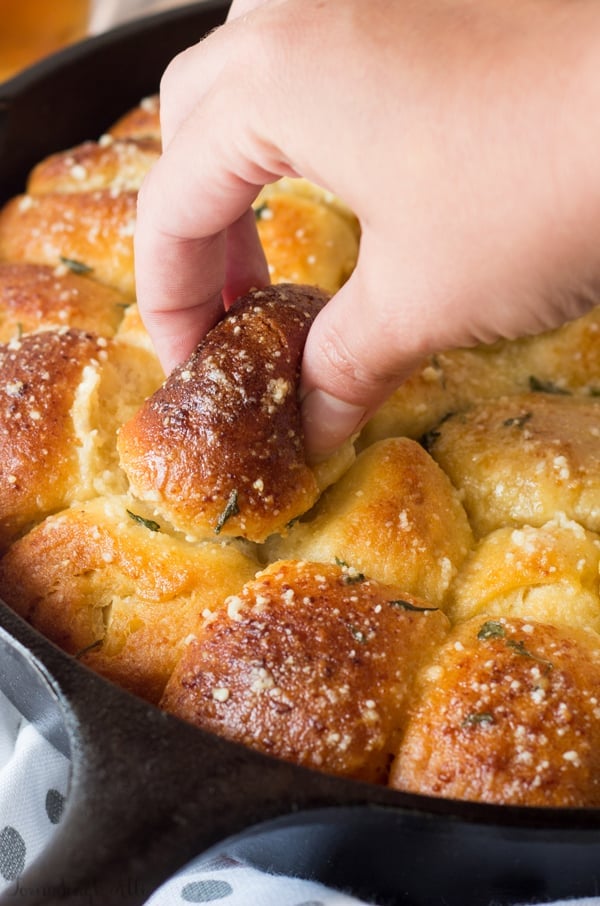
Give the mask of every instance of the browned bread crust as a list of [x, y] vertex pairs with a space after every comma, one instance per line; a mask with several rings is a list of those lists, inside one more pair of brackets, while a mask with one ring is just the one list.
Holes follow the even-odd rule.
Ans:
[[32, 262], [56, 267], [64, 259], [77, 264], [97, 280], [120, 291], [131, 300], [134, 295], [133, 255], [133, 235], [135, 223], [137, 193], [132, 191], [113, 192], [110, 188], [91, 192], [50, 193], [43, 195], [22, 195], [9, 201], [0, 212], [0, 260]]
[[271, 754], [311, 767], [378, 783], [386, 779], [390, 759], [405, 721], [416, 671], [445, 637], [449, 626], [446, 616], [419, 600], [400, 593], [398, 588], [367, 580], [342, 567], [297, 561], [279, 561], [261, 573], [199, 630], [197, 640], [192, 642], [172, 675], [162, 700], [162, 708], [203, 727]]
[[453, 798], [539, 806], [600, 806], [600, 637], [593, 632], [509, 618], [488, 619], [479, 617], [456, 627], [424, 673], [411, 720], [392, 769], [390, 783], [397, 789]]
[[174, 371], [163, 386], [121, 430], [118, 443], [122, 464], [135, 495], [153, 502], [159, 512], [164, 513], [176, 527], [196, 537], [223, 535], [262, 541], [273, 532], [284, 531], [287, 524], [312, 506], [320, 493], [318, 483], [305, 458], [297, 388], [302, 350], [308, 329], [328, 297], [316, 288], [281, 284], [249, 293], [233, 305], [223, 320], [208, 334], [188, 361]]
[[124, 315], [127, 300], [120, 293], [89, 278], [75, 273], [62, 263], [56, 269], [45, 265], [21, 263], [0, 263], [0, 342], [9, 342], [20, 337], [24, 334], [45, 329], [70, 327], [108, 337], [113, 337]]

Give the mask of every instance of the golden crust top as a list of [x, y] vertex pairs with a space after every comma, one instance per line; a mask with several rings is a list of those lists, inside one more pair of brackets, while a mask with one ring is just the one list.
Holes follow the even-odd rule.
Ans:
[[421, 688], [408, 727], [391, 772], [390, 784], [399, 789], [452, 798], [541, 806], [600, 806], [600, 637], [595, 632], [563, 628], [511, 618], [487, 619], [478, 617], [455, 628], [424, 673]]
[[45, 329], [70, 327], [108, 337], [114, 335], [124, 315], [125, 299], [121, 294], [71, 270], [64, 263], [55, 268], [44, 265], [21, 263], [0, 263], [0, 342], [10, 342], [23, 334]]
[[195, 536], [240, 536], [260, 542], [273, 532], [282, 531], [291, 520], [310, 508], [319, 495], [317, 480], [305, 460], [297, 387], [302, 349], [310, 324], [327, 299], [318, 289], [282, 284], [249, 293], [233, 305], [223, 320], [208, 334], [188, 361], [174, 371], [163, 386], [121, 430], [118, 442], [122, 465], [138, 498], [149, 500], [179, 528]]
[[422, 601], [400, 594], [397, 588], [366, 580], [338, 566], [280, 560], [261, 573], [199, 630], [197, 641], [191, 643], [170, 679], [160, 706], [182, 718], [273, 755], [343, 775], [380, 782], [387, 776], [390, 757], [404, 722], [416, 670], [443, 639], [449, 626], [445, 616]]
[[0, 212], [0, 260], [32, 262], [56, 267], [64, 259], [74, 262], [97, 280], [120, 291], [130, 300], [134, 295], [133, 256], [133, 234], [135, 225], [137, 193], [130, 191], [116, 192], [110, 189], [89, 192], [51, 193], [43, 195], [21, 195], [9, 201]]

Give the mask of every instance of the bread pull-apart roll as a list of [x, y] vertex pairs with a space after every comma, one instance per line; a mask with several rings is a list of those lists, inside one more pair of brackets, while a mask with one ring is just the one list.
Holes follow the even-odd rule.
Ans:
[[195, 537], [240, 536], [259, 543], [274, 532], [284, 531], [289, 522], [311, 508], [322, 490], [321, 481], [334, 481], [353, 455], [353, 448], [348, 444], [341, 455], [333, 456], [334, 471], [323, 465], [314, 470], [306, 463], [297, 390], [302, 350], [310, 325], [328, 297], [316, 288], [281, 284], [250, 292], [235, 303], [222, 321], [212, 329], [186, 363], [175, 370], [164, 384], [120, 431], [117, 446], [134, 495], [151, 503], [179, 529]]
[[357, 444], [358, 450], [382, 438], [401, 435], [418, 438], [433, 428], [448, 414], [461, 412], [475, 404], [507, 395], [518, 394], [541, 387], [551, 392], [597, 396], [600, 389], [600, 305], [583, 316], [556, 329], [531, 337], [445, 352], [430, 356], [383, 404], [363, 429]]
[[410, 705], [415, 673], [431, 656], [448, 631], [448, 620], [439, 610], [392, 587], [363, 579], [343, 567], [282, 560], [261, 572], [197, 631], [197, 639], [188, 646], [168, 683], [160, 707], [195, 724], [278, 757], [320, 770], [376, 782], [384, 782]]
[[456, 627], [436, 655], [433, 663], [422, 671], [411, 717], [390, 774], [390, 785], [401, 790], [451, 798], [533, 806], [600, 807], [600, 637], [595, 632], [507, 618], [489, 619], [479, 617]]
[[587, 531], [581, 525], [560, 516], [540, 527], [501, 528], [484, 537], [465, 562], [452, 586], [449, 614], [454, 621], [462, 621], [478, 614], [515, 616], [558, 625], [593, 628], [600, 633], [600, 538], [597, 534]]
[[52, 155], [42, 161], [32, 170], [27, 183], [28, 195], [40, 195], [52, 193], [87, 192], [108, 188], [114, 192], [138, 190], [145, 176], [160, 154], [160, 148], [155, 141], [149, 139], [136, 141], [130, 140], [115, 140], [108, 136], [99, 142], [87, 141], [78, 146]]
[[33, 524], [73, 501], [83, 499], [108, 489], [123, 489], [126, 480], [118, 467], [116, 448], [116, 430], [130, 416], [157, 384], [146, 368], [149, 354], [81, 331], [64, 329], [30, 334], [0, 347], [0, 550]]
[[296, 523], [285, 538], [273, 540], [271, 555], [318, 561], [347, 563], [361, 573], [385, 583], [394, 584], [439, 606], [444, 600], [450, 584], [473, 543], [472, 533], [458, 494], [437, 464], [419, 444], [407, 438], [394, 438], [378, 443], [362, 452], [346, 474], [332, 487], [327, 490], [307, 519]]
[[278, 188], [280, 184], [276, 183], [260, 196], [255, 205], [255, 212], [259, 237], [267, 260], [272, 283], [291, 283], [316, 285], [331, 293], [339, 289], [352, 273], [358, 257], [359, 235], [356, 225], [342, 208], [328, 202], [325, 193], [319, 193], [315, 185], [312, 192]]
[[137, 192], [133, 191], [114, 192], [111, 188], [87, 192], [56, 192], [40, 195], [23, 194], [10, 200], [0, 212], [0, 260], [23, 261], [56, 266], [65, 261], [82, 273], [87, 273], [95, 279], [122, 292], [130, 300], [134, 295], [133, 248]]
[[427, 438], [428, 449], [463, 495], [463, 502], [476, 534], [481, 536], [504, 525], [542, 525], [559, 512], [578, 522], [591, 531], [600, 532], [600, 401], [591, 397], [578, 397], [550, 392], [535, 392], [489, 401], [443, 421]]
[[211, 543], [192, 545], [167, 533], [164, 527], [139, 510], [135, 511], [127, 498], [108, 497], [95, 499], [51, 516], [14, 544], [0, 562], [0, 583], [4, 600], [35, 627], [69, 653], [77, 656], [93, 669], [148, 700], [157, 702], [178, 657], [182, 654], [199, 622], [254, 575], [258, 565], [251, 557], [231, 544]]
[[23, 263], [0, 263], [0, 342], [7, 343], [28, 333], [45, 329], [70, 327], [107, 337], [113, 337], [124, 316], [126, 301], [120, 293], [74, 272], [65, 263], [53, 268], [47, 266]]
[[138, 105], [128, 111], [113, 124], [107, 131], [106, 135], [116, 139], [152, 140], [160, 145], [161, 140], [160, 117], [160, 104], [158, 95], [150, 95], [140, 101]]

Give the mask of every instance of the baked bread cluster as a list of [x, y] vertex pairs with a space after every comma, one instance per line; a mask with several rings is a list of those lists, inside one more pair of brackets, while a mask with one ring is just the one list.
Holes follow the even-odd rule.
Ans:
[[356, 438], [317, 466], [305, 456], [297, 391], [303, 345], [313, 320], [355, 267], [361, 234], [355, 217], [340, 200], [303, 180], [283, 180], [265, 189], [255, 204], [256, 221], [273, 282], [238, 300], [183, 365], [164, 376], [135, 305], [132, 246], [137, 190], [161, 149], [158, 101], [152, 97], [127, 113], [101, 137], [40, 161], [20, 196], [6, 202], [0, 215], [0, 596], [26, 620], [86, 666], [184, 720], [280, 758], [334, 774], [435, 796], [536, 806], [600, 806], [600, 310], [541, 336], [431, 356], [386, 402]]

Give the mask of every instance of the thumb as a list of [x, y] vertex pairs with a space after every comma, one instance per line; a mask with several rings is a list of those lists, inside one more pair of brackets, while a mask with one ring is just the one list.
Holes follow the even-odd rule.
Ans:
[[319, 313], [308, 335], [303, 356], [300, 396], [307, 454], [314, 459], [326, 456], [360, 429], [378, 407], [414, 369], [427, 352], [426, 344], [419, 340], [414, 320], [417, 314], [414, 305], [379, 286], [376, 281], [365, 281], [360, 264], [349, 280]]

